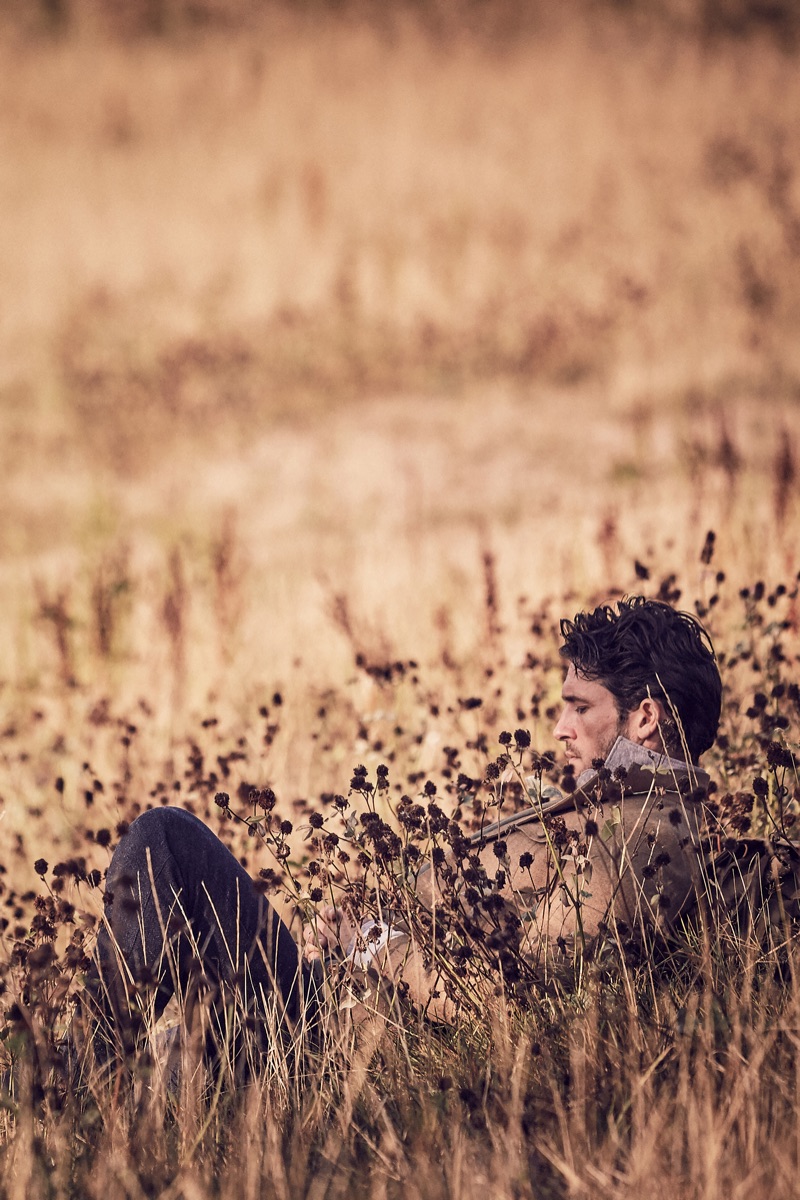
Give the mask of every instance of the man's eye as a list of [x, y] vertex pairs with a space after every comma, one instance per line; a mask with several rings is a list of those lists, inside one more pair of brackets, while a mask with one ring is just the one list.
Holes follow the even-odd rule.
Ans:
[[588, 706], [582, 705], [576, 705], [575, 709], [576, 715], [583, 715], [587, 710]]

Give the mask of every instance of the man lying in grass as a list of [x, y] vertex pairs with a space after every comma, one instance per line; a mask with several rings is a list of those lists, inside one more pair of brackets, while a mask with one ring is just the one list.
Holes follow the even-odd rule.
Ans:
[[[441, 913], [441, 928], [415, 938], [417, 905], [378, 921], [368, 918], [357, 928], [342, 910], [328, 905], [315, 927], [305, 926], [305, 958], [310, 961], [337, 947], [357, 967], [402, 980], [413, 999], [431, 1015], [452, 1020], [462, 994], [458, 976], [475, 975], [475, 958], [488, 947], [487, 965], [498, 968], [506, 985], [541, 979], [566, 961], [573, 964], [596, 952], [602, 939], [647, 947], [655, 930], [670, 928], [691, 908], [708, 883], [699, 873], [697, 849], [703, 833], [708, 777], [696, 763], [714, 742], [720, 717], [721, 683], [711, 643], [698, 621], [659, 602], [635, 598], [563, 621], [561, 654], [568, 666], [562, 692], [563, 709], [553, 733], [564, 745], [568, 768], [561, 793], [545, 800], [535, 778], [527, 778], [533, 802], [530, 809], [488, 825], [466, 846], [456, 833], [443, 860], [418, 871], [415, 893], [427, 912]], [[529, 743], [523, 730], [513, 740], [518, 751]], [[440, 953], [430, 953], [430, 940], [438, 941]]]
[[[230, 1041], [231, 999], [266, 1051], [277, 1029], [297, 1029], [314, 1013], [320, 991], [314, 980], [320, 957], [338, 953], [338, 971], [357, 998], [376, 994], [384, 983], [434, 1018], [451, 1021], [461, 1006], [479, 1005], [483, 983], [513, 989], [540, 983], [563, 964], [578, 966], [605, 946], [649, 948], [715, 889], [724, 900], [727, 882], [744, 874], [735, 861], [720, 885], [704, 871], [701, 850], [708, 777], [696, 764], [715, 739], [720, 714], [721, 683], [711, 642], [697, 619], [656, 601], [634, 598], [562, 621], [562, 654], [567, 667], [556, 734], [569, 761], [560, 794], [551, 797], [538, 779], [526, 779], [531, 806], [507, 818], [487, 820], [471, 839], [432, 802], [426, 807], [404, 798], [397, 813], [402, 837], [374, 809], [362, 815], [362, 867], [378, 887], [352, 884], [342, 903], [326, 906], [305, 930], [302, 954], [285, 925], [231, 853], [201, 821], [177, 808], [157, 808], [143, 814], [121, 840], [107, 877], [107, 925], [100, 934], [88, 993], [93, 1013], [118, 1051], [132, 1044], [145, 1017], [157, 1018], [176, 992], [189, 1025], [198, 1009], [210, 1014], [216, 1037]], [[509, 774], [521, 773], [530, 740], [523, 730], [502, 737], [509, 751], [504, 764], [492, 764], [500, 793]]]

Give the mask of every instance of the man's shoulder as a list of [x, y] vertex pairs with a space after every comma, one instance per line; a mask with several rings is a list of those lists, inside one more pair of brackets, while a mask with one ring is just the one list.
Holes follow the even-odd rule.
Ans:
[[647, 762], [617, 768], [613, 771], [604, 766], [579, 787], [568, 793], [553, 787], [533, 795], [531, 806], [494, 821], [473, 837], [473, 841], [485, 844], [510, 835], [546, 818], [584, 812], [588, 819], [593, 810], [610, 805], [623, 804], [628, 799], [645, 803], [649, 799], [660, 806], [668, 798], [694, 804], [706, 800], [710, 780], [708, 773], [691, 764], [655, 764]]
[[707, 772], [691, 764], [675, 764], [663, 765], [640, 763], [612, 771], [604, 767], [582, 786], [575, 794], [580, 802], [604, 803], [610, 801], [618, 802], [626, 797], [671, 793], [685, 797], [701, 798], [708, 794], [710, 779]]

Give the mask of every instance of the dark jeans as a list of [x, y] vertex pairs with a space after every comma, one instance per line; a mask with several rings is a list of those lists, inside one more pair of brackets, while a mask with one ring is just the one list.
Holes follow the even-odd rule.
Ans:
[[100, 1037], [108, 1049], [129, 1052], [148, 1017], [159, 1017], [172, 994], [178, 995], [187, 1024], [192, 1024], [200, 1006], [209, 1019], [205, 1025], [212, 1038], [230, 1037], [232, 1018], [237, 1030], [254, 1029], [265, 1051], [276, 1032], [291, 1039], [299, 1024], [308, 1024], [313, 986], [290, 932], [233, 855], [204, 823], [182, 809], [163, 807], [144, 812], [121, 839], [109, 867], [106, 886], [106, 915], [109, 927], [101, 930], [87, 989]]

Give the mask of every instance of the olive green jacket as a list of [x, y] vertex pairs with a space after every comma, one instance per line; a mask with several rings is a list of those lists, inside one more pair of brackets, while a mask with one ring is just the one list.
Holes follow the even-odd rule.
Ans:
[[[472, 840], [475, 854], [492, 882], [500, 868], [502, 884], [497, 889], [517, 931], [515, 947], [539, 973], [594, 950], [600, 937], [650, 937], [670, 928], [695, 905], [700, 878], [699, 859], [708, 775], [697, 769], [653, 754], [619, 740], [603, 774], [587, 773], [574, 793], [543, 801], [534, 799], [532, 807], [490, 824]], [[429, 942], [436, 939], [436, 923], [426, 939], [427, 952], [414, 937], [413, 921], [398, 919], [379, 952], [371, 956], [370, 969], [404, 983], [412, 999], [430, 1015], [446, 1020], [454, 1017], [453, 986], [447, 976], [448, 944], [432, 955]], [[451, 857], [441, 870], [431, 866], [419, 873], [416, 893], [430, 912], [453, 897]], [[459, 883], [461, 904], [471, 917], [471, 926], [491, 931], [492, 920], [485, 915], [483, 902]], [[615, 761], [622, 767], [616, 779], [611, 772]]]
[[[800, 925], [800, 846], [785, 839], [777, 845], [765, 839], [725, 837], [716, 827], [707, 805], [709, 776], [697, 767], [661, 757], [619, 738], [602, 772], [585, 772], [573, 794], [533, 800], [531, 807], [492, 823], [472, 839], [471, 862], [477, 858], [504, 904], [500, 917], [485, 892], [470, 895], [461, 871], [452, 872], [453, 856], [439, 867], [424, 867], [417, 880], [417, 896], [428, 913], [451, 906], [455, 895], [474, 937], [489, 936], [503, 975], [502, 939], [506, 933], [532, 970], [528, 977], [546, 979], [548, 972], [598, 954], [604, 945], [614, 943], [651, 950], [655, 942], [670, 938], [683, 928], [685, 917], [707, 919], [712, 938], [756, 936], [761, 948], [782, 948]], [[413, 914], [394, 918], [378, 952], [368, 955], [369, 974], [403, 982], [410, 997], [427, 1015], [452, 1021], [460, 1004], [452, 930], [436, 944], [436, 921], [429, 922], [424, 937], [415, 936]]]

